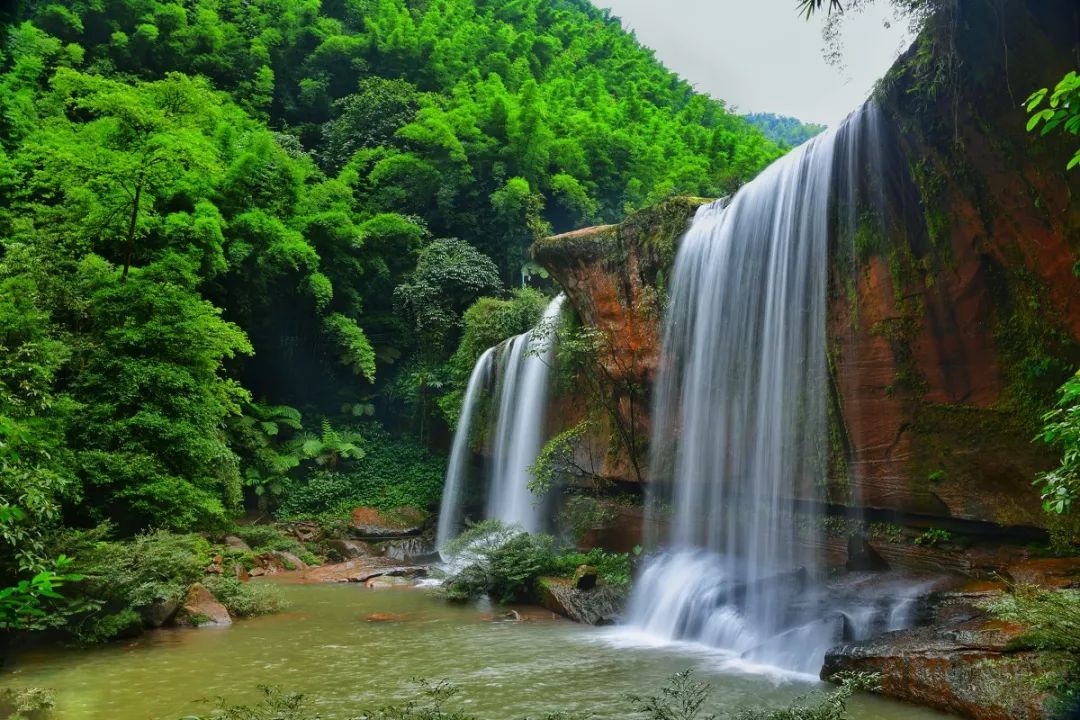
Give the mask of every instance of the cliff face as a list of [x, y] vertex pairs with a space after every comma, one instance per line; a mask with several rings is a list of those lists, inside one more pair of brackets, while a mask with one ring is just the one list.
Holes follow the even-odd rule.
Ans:
[[[1040, 412], [1052, 403], [1054, 390], [1080, 361], [1080, 172], [1065, 173], [1070, 144], [1027, 135], [1022, 100], [1037, 87], [1051, 84], [1079, 63], [1080, 20], [1073, 0], [965, 1], [953, 14], [936, 20], [884, 80], [876, 98], [887, 126], [880, 137], [888, 146], [882, 219], [872, 239], [850, 254], [833, 247], [830, 273], [829, 350], [832, 379], [834, 437], [831, 500], [842, 505], [857, 496], [866, 507], [928, 522], [993, 523], [997, 526], [1045, 526], [1033, 477], [1054, 462], [1053, 452], [1031, 442]], [[613, 345], [602, 362], [611, 377], [631, 376], [647, 388], [655, 373], [660, 337], [658, 312], [677, 242], [702, 200], [674, 199], [632, 216], [621, 225], [583, 230], [538, 242], [533, 253], [565, 289], [584, 326], [597, 328]], [[608, 476], [636, 481], [625, 460], [607, 463]], [[648, 430], [648, 415], [638, 412], [639, 430]]]
[[1013, 525], [1044, 522], [1031, 479], [1054, 461], [1052, 453], [1031, 442], [1040, 413], [1051, 403], [1054, 389], [1080, 361], [1080, 280], [1074, 272], [1080, 246], [1080, 177], [1064, 172], [1067, 147], [1027, 135], [1022, 100], [1040, 84], [1049, 84], [1076, 64], [1076, 8], [1069, 2], [1014, 2], [995, 5], [975, 0], [959, 4], [956, 16], [940, 18], [890, 72], [876, 98], [887, 116], [897, 157], [888, 203], [885, 238], [852, 274], [833, 266], [830, 323], [830, 352], [846, 438], [849, 476], [867, 506]]

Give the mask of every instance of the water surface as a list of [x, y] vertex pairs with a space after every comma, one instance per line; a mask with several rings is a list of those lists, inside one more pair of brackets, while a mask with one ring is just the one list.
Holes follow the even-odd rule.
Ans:
[[[198, 699], [223, 696], [234, 703], [258, 698], [257, 684], [269, 684], [317, 698], [316, 710], [327, 720], [338, 720], [412, 696], [411, 678], [446, 679], [462, 688], [451, 708], [460, 707], [484, 720], [511, 720], [553, 712], [588, 713], [597, 718], [626, 718], [632, 709], [629, 695], [655, 692], [672, 673], [690, 667], [712, 684], [711, 711], [721, 715], [742, 704], [780, 704], [821, 685], [763, 673], [745, 673], [722, 655], [706, 648], [637, 642], [620, 630], [579, 626], [536, 611], [524, 622], [491, 621], [499, 609], [448, 605], [422, 589], [367, 589], [354, 585], [282, 585], [282, 590], [293, 603], [288, 613], [240, 621], [227, 628], [155, 631], [129, 642], [85, 650], [41, 650], [24, 652], [0, 678], [0, 686], [45, 686], [56, 690], [58, 705], [54, 720], [124, 720], [173, 719], [208, 710]], [[927, 710], [874, 698], [864, 698], [852, 714], [861, 720], [941, 720], [944, 716]], [[378, 612], [401, 614], [399, 622], [367, 622], [365, 616]]]

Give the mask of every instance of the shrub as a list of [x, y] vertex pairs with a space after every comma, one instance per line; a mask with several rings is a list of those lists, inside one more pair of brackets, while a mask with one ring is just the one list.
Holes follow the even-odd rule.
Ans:
[[80, 587], [90, 596], [110, 601], [122, 601], [124, 605], [134, 607], [147, 605], [159, 600], [179, 599], [190, 584], [202, 578], [213, 554], [209, 541], [195, 534], [175, 534], [164, 531], [145, 533], [127, 541], [117, 542], [100, 541], [88, 543], [97, 533], [74, 533], [69, 541], [77, 548], [82, 544], [82, 549], [77, 551], [76, 567], [86, 578]]
[[330, 512], [344, 512], [356, 506], [368, 506], [386, 509], [404, 506], [427, 508], [436, 504], [441, 494], [444, 470], [444, 459], [430, 454], [422, 445], [409, 439], [393, 437], [375, 422], [362, 425], [364, 457], [345, 463], [338, 471], [320, 470], [310, 473], [305, 482], [300, 482], [280, 506], [276, 514], [283, 518], [308, 517]]
[[536, 578], [546, 575], [571, 577], [580, 565], [594, 565], [605, 582], [624, 587], [631, 580], [629, 555], [594, 549], [586, 553], [556, 550], [554, 538], [548, 535], [529, 535], [516, 526], [508, 526], [492, 519], [472, 526], [444, 547], [444, 554], [453, 558], [458, 569], [444, 583], [444, 592], [450, 600], [462, 601], [486, 595], [500, 602], [524, 601], [533, 596]]
[[74, 628], [74, 632], [80, 644], [89, 645], [100, 644], [114, 639], [136, 635], [142, 630], [142, 621], [140, 616], [133, 608], [125, 608], [119, 611], [111, 613], [99, 612], [93, 613], [83, 618]]
[[0, 718], [14, 720], [48, 712], [55, 707], [55, 693], [50, 689], [35, 687], [26, 688], [9, 688], [0, 690]]
[[[847, 713], [847, 702], [858, 692], [876, 690], [879, 686], [880, 675], [871, 673], [837, 673], [831, 681], [840, 683], [840, 687], [828, 693], [810, 693], [803, 696], [787, 707], [774, 710], [742, 708], [735, 715], [735, 720], [845, 720], [850, 717]], [[664, 720], [655, 715], [653, 720]]]
[[[1027, 630], [1012, 644], [1017, 647], [1027, 647], [1044, 651], [1063, 651], [1075, 657], [1080, 653], [1080, 590], [1051, 590], [1029, 585], [1015, 585], [1008, 592], [984, 604], [984, 608], [999, 619], [1023, 625]], [[1074, 661], [1063, 677], [1053, 676], [1049, 680], [1055, 704], [1062, 710], [1061, 717], [1075, 717], [1074, 713], [1080, 710], [1080, 663]]]
[[459, 569], [448, 577], [444, 585], [444, 592], [449, 599], [461, 601], [487, 595], [501, 602], [527, 599], [532, 592], [535, 579], [552, 568], [554, 561], [554, 540], [549, 536], [532, 536], [515, 526], [507, 526], [492, 519], [472, 526], [444, 547], [445, 555], [454, 558]]
[[203, 582], [207, 588], [226, 608], [233, 617], [246, 617], [276, 613], [287, 607], [287, 603], [277, 586], [265, 583], [241, 582], [237, 577], [225, 575], [208, 576]]
[[578, 567], [585, 565], [595, 567], [600, 577], [609, 584], [619, 587], [629, 587], [631, 580], [631, 561], [629, 553], [619, 553], [607, 551], [601, 548], [594, 548], [586, 552], [567, 552], [557, 556], [554, 565], [555, 574], [563, 576], [572, 576]]

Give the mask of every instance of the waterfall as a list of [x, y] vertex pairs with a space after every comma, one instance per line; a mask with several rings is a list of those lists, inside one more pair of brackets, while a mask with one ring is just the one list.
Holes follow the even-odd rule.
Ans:
[[837, 604], [822, 583], [817, 548], [822, 526], [819, 511], [828, 463], [826, 325], [830, 232], [853, 233], [855, 208], [834, 206], [860, 194], [854, 186], [864, 169], [857, 166], [870, 155], [860, 145], [878, 143], [876, 109], [870, 104], [839, 130], [818, 136], [774, 163], [730, 200], [701, 207], [679, 247], [672, 278], [654, 406], [649, 513], [671, 529], [659, 540], [665, 551], [652, 557], [640, 576], [628, 607], [629, 621], [640, 631], [666, 639], [694, 641], [729, 650], [751, 661], [816, 674], [826, 650], [846, 632], [860, 634], [892, 611], [872, 603]]
[[549, 331], [561, 311], [564, 296], [560, 294], [546, 307], [540, 326], [541, 332], [529, 331], [510, 340], [503, 354], [502, 383], [499, 393], [495, 440], [492, 450], [493, 469], [490, 482], [486, 515], [508, 524], [515, 524], [532, 533], [542, 531], [542, 509], [528, 486], [532, 476], [530, 469], [541, 449], [544, 438], [548, 382], [555, 349]]
[[470, 439], [473, 429], [473, 422], [481, 390], [490, 380], [495, 348], [489, 348], [480, 356], [469, 377], [451, 448], [441, 501], [436, 538], [436, 548], [442, 548], [460, 527], [463, 507], [468, 461], [470, 453]]
[[555, 345], [550, 331], [560, 312], [565, 298], [561, 293], [549, 303], [537, 328], [512, 338], [485, 352], [475, 364], [466, 389], [462, 410], [455, 433], [445, 481], [437, 535], [437, 547], [441, 547], [461, 530], [470, 442], [483, 388], [490, 389], [487, 417], [491, 423], [488, 436], [490, 456], [484, 517], [519, 526], [532, 533], [543, 530], [542, 504], [529, 489], [530, 467], [535, 462], [544, 441], [550, 369], [554, 361]]

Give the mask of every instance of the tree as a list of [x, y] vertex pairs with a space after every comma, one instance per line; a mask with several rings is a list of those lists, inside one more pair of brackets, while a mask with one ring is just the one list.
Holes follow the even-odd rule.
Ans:
[[1062, 450], [1062, 459], [1059, 467], [1041, 474], [1035, 482], [1042, 488], [1043, 507], [1048, 513], [1063, 514], [1071, 511], [1073, 503], [1080, 492], [1080, 371], [1061, 387], [1058, 405], [1043, 416], [1043, 427], [1035, 438]]
[[[1059, 82], [1052, 92], [1047, 88], [1043, 88], [1033, 93], [1026, 101], [1026, 108], [1031, 117], [1027, 126], [1028, 131], [1039, 130], [1042, 136], [1046, 136], [1056, 131], [1075, 136], [1080, 134], [1080, 74], [1072, 70]], [[1073, 169], [1080, 166], [1080, 148], [1067, 163], [1067, 169]], [[1042, 107], [1045, 100], [1048, 107]]]

